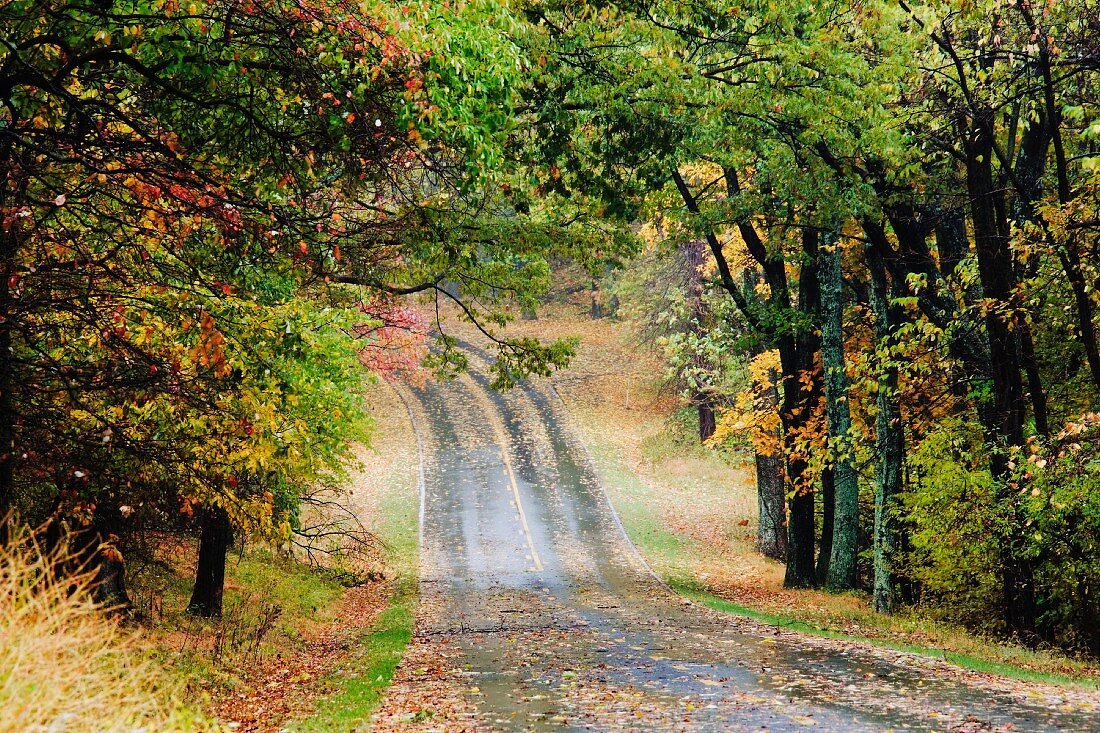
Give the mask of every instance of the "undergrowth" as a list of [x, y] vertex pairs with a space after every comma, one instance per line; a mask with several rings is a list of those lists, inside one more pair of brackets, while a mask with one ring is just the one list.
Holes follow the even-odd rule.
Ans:
[[57, 553], [43, 553], [26, 531], [16, 527], [8, 544], [0, 547], [0, 711], [0, 733], [30, 733], [60, 731], [70, 733], [196, 730], [207, 726], [178, 703], [179, 688], [157, 665], [146, 643], [94, 603], [89, 592], [92, 580], [90, 574], [61, 576], [56, 570], [66, 559]]

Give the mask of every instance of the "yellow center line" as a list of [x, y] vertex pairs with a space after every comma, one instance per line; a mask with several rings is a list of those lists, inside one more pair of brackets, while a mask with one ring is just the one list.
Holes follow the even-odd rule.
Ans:
[[502, 444], [501, 449], [502, 460], [506, 470], [516, 505], [520, 521], [531, 555], [535, 571], [540, 572], [544, 569], [532, 536], [520, 496], [519, 488], [506, 449]]
[[518, 485], [508, 453], [507, 446], [508, 442], [504, 431], [495, 418], [495, 407], [482, 391], [480, 387], [467, 373], [463, 377], [475, 398], [483, 408], [486, 419], [492, 428], [496, 440], [499, 446], [502, 460], [514, 499], [522, 530], [530, 552], [535, 572], [541, 572], [544, 568], [533, 538], [522, 502]]

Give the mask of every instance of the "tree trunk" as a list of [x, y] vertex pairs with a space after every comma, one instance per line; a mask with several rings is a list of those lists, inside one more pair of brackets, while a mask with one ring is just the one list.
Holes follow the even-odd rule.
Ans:
[[710, 438], [716, 431], [716, 418], [715, 409], [709, 396], [705, 393], [699, 392], [694, 396], [694, 401], [696, 405], [699, 423], [699, 429], [700, 441], [704, 442]]
[[821, 491], [822, 513], [820, 540], [815, 573], [818, 584], [822, 585], [827, 581], [832, 557], [832, 547], [834, 538], [836, 497], [835, 471], [832, 465], [827, 464], [822, 468], [821, 477]]
[[846, 371], [843, 328], [843, 288], [842, 255], [836, 235], [830, 235], [821, 253], [822, 356], [829, 444], [829, 459], [833, 466], [834, 492], [832, 537], [829, 560], [824, 579], [825, 585], [832, 591], [850, 590], [856, 586], [859, 530], [859, 491], [851, 429], [851, 418], [849, 402], [849, 384]]
[[[891, 304], [885, 269], [879, 256], [872, 250], [868, 250], [868, 264], [871, 275], [870, 301], [875, 318], [874, 330], [878, 351], [883, 355], [884, 363], [879, 368], [875, 429], [875, 504], [873, 546], [873, 608], [880, 613], [891, 613], [897, 604], [896, 582], [893, 568], [899, 545], [898, 497], [902, 488], [904, 452], [904, 429], [900, 410], [898, 369], [888, 351], [894, 331], [901, 321], [899, 309]], [[904, 294], [895, 281], [893, 292], [899, 295]]]
[[[707, 258], [707, 243], [702, 240], [691, 240], [683, 243], [680, 248], [683, 259], [685, 291], [689, 308], [690, 320], [689, 328], [697, 338], [706, 337], [708, 314], [703, 297], [704, 285], [702, 270]], [[699, 426], [700, 441], [704, 442], [712, 436], [716, 429], [715, 399], [708, 385], [710, 379], [703, 376], [712, 373], [712, 367], [702, 353], [696, 352], [693, 358], [695, 370], [691, 378], [694, 389], [692, 401], [697, 410]]]
[[208, 618], [220, 616], [222, 611], [226, 557], [233, 540], [233, 530], [226, 512], [222, 507], [207, 507], [202, 512], [201, 528], [195, 584], [187, 610], [189, 614]]
[[8, 231], [0, 231], [0, 543], [7, 543], [8, 526], [15, 504], [14, 472], [16, 459], [15, 448], [16, 407], [14, 393], [16, 379], [13, 349], [10, 282], [15, 270], [15, 258], [19, 223], [13, 223]]
[[936, 248], [939, 256], [940, 268], [945, 278], [950, 278], [969, 252], [969, 239], [967, 234], [965, 212], [958, 209], [940, 212], [935, 229]]
[[594, 279], [591, 282], [590, 292], [591, 296], [591, 319], [596, 320], [603, 318], [602, 304], [601, 300], [602, 296], [600, 292], [598, 281]]
[[[787, 540], [785, 490], [785, 477], [781, 455], [769, 455], [757, 451], [755, 457], [758, 503], [758, 550], [765, 556], [782, 561], [786, 560], [787, 552]], [[765, 397], [764, 404], [759, 405], [758, 409], [772, 411], [777, 410], [779, 397], [774, 370], [769, 370], [768, 381], [763, 390]], [[779, 443], [779, 435], [775, 435], [775, 444]]]
[[95, 511], [91, 525], [77, 532], [75, 538], [75, 556], [79, 571], [93, 573], [92, 597], [98, 605], [113, 613], [127, 613], [133, 605], [126, 588], [126, 576], [125, 560], [120, 547], [120, 537], [125, 531], [123, 517], [117, 506], [107, 502], [100, 502]]
[[[781, 334], [778, 344], [783, 375], [781, 419], [786, 447], [789, 513], [787, 566], [784, 581], [785, 587], [812, 587], [816, 585], [815, 566], [815, 538], [816, 530], [813, 487], [805, 480], [808, 464], [795, 445], [811, 418], [820, 395], [819, 378], [812, 379], [810, 389], [803, 389], [803, 375], [815, 372], [815, 358], [820, 346], [819, 338], [812, 328], [803, 328], [797, 334]], [[818, 277], [818, 233], [808, 229], [803, 234], [803, 262], [799, 279], [798, 311], [816, 317], [820, 300], [820, 287]], [[780, 279], [783, 275], [765, 267], [770, 283], [781, 284], [786, 294], [786, 283]]]
[[1015, 332], [1016, 282], [1003, 194], [994, 181], [992, 171], [994, 129], [993, 112], [982, 109], [974, 120], [966, 147], [967, 183], [980, 279], [985, 297], [1000, 305], [988, 314], [985, 323], [989, 337], [992, 366], [992, 390], [991, 409], [979, 411], [985, 418], [985, 427], [991, 447], [990, 472], [1000, 486], [1000, 498], [1009, 511], [1007, 531], [1001, 539], [1002, 605], [1005, 622], [1010, 630], [1026, 638], [1035, 633], [1037, 614], [1032, 564], [1023, 551], [1023, 536], [1026, 531], [1018, 504], [1018, 492], [1007, 486], [1009, 448], [1023, 445], [1026, 403], [1021, 372], [1022, 365]]
[[1074, 249], [1075, 244], [1071, 242], [1064, 252], [1059, 252], [1059, 258], [1073, 293], [1076, 317], [1076, 335], [1085, 353], [1093, 385], [1100, 390], [1100, 348], [1097, 343], [1094, 308], [1089, 286], [1082, 271], [1079, 257]]
[[[767, 320], [734, 281], [720, 241], [713, 231], [706, 232], [706, 241], [717, 266], [723, 287], [734, 300], [744, 316], [757, 331], [771, 340], [779, 351], [782, 373], [782, 404], [780, 412], [785, 449], [789, 504], [787, 561], [784, 583], [785, 587], [812, 587], [816, 582], [814, 571], [815, 528], [813, 487], [804, 480], [807, 467], [805, 457], [799, 454], [795, 444], [811, 417], [820, 393], [815, 380], [809, 390], [803, 390], [803, 375], [814, 371], [819, 339], [813, 327], [791, 328], [788, 323], [779, 328], [771, 322], [785, 314], [794, 315], [795, 303], [791, 296], [786, 270], [786, 261], [782, 253], [770, 252], [750, 221], [740, 221], [737, 225], [751, 256], [761, 265], [770, 291], [768, 306], [771, 311]], [[805, 229], [802, 238], [803, 259], [799, 276], [797, 306], [798, 313], [816, 317], [819, 300], [819, 286], [817, 278], [817, 256], [818, 234], [810, 229]], [[674, 167], [671, 176], [688, 210], [694, 214], [700, 214], [698, 205], [679, 172]], [[740, 190], [735, 170], [724, 169], [728, 195], [734, 199]]]
[[1045, 438], [1050, 434], [1047, 401], [1047, 397], [1043, 386], [1030, 325], [1025, 323], [1019, 325], [1018, 330], [1021, 352], [1028, 384], [1028, 394], [1031, 401], [1036, 434]]

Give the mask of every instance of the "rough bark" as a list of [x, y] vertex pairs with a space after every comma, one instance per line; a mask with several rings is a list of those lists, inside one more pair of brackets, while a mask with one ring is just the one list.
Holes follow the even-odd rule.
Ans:
[[[811, 380], [811, 389], [803, 389], [802, 375], [815, 372], [815, 358], [820, 346], [819, 338], [812, 328], [803, 328], [792, 334], [789, 329], [779, 336], [778, 343], [783, 379], [781, 418], [786, 446], [789, 507], [787, 564], [784, 580], [785, 587], [812, 587], [816, 585], [815, 564], [815, 537], [814, 488], [805, 480], [808, 467], [805, 459], [794, 446], [795, 437], [802, 433], [820, 396], [819, 378]], [[798, 312], [816, 317], [820, 300], [820, 288], [818, 276], [818, 234], [808, 229], [803, 236], [803, 263], [799, 279]], [[775, 295], [773, 280], [782, 285], [786, 303], [791, 304], [784, 274], [781, 281], [775, 270], [782, 270], [783, 264], [771, 262], [772, 267], [764, 267]]]
[[827, 464], [822, 468], [820, 480], [822, 513], [821, 522], [820, 541], [815, 572], [818, 585], [824, 585], [828, 577], [832, 555], [832, 546], [834, 537], [835, 515], [835, 474], [833, 466]]
[[233, 531], [227, 513], [221, 507], [209, 507], [202, 511], [198, 558], [194, 588], [187, 610], [189, 614], [208, 618], [220, 616], [222, 612], [226, 558], [233, 539]]
[[[990, 409], [981, 411], [991, 448], [990, 473], [1002, 485], [1001, 498], [1009, 512], [1007, 532], [1001, 540], [1002, 606], [1005, 623], [1015, 633], [1028, 638], [1035, 633], [1037, 617], [1033, 567], [1023, 552], [1023, 525], [1017, 492], [1007, 486], [1009, 448], [1023, 445], [1026, 402], [1021, 372], [1022, 366], [1013, 317], [992, 310], [984, 321], [989, 338], [992, 370]], [[967, 185], [980, 280], [985, 297], [1010, 309], [1016, 305], [1016, 284], [1003, 191], [995, 184], [992, 169], [994, 130], [993, 112], [981, 109], [973, 122], [966, 144]]]
[[1026, 375], [1036, 433], [1044, 438], [1048, 436], [1050, 432], [1046, 392], [1043, 386], [1031, 329], [1028, 324], [1021, 324], [1018, 328], [1021, 353]]
[[937, 250], [939, 257], [940, 267], [945, 278], [950, 278], [967, 255], [969, 251], [969, 239], [967, 234], [965, 213], [959, 209], [953, 209], [948, 211], [939, 212], [935, 228], [935, 235]]
[[[897, 596], [894, 564], [899, 545], [898, 497], [902, 489], [904, 450], [904, 428], [901, 417], [898, 370], [887, 355], [886, 364], [880, 367], [876, 400], [875, 443], [875, 505], [873, 539], [873, 608], [880, 613], [891, 613], [896, 606]], [[887, 347], [895, 329], [901, 322], [902, 313], [890, 301], [891, 290], [888, 286], [886, 272], [881, 260], [873, 250], [869, 250], [867, 259], [871, 277], [870, 300], [875, 319], [874, 331], [879, 350]], [[903, 294], [895, 280], [893, 292], [896, 296]]]
[[716, 415], [714, 406], [709, 395], [699, 391], [694, 397], [694, 401], [696, 405], [699, 424], [699, 429], [700, 441], [704, 442], [710, 438], [716, 431]]
[[830, 236], [821, 253], [821, 302], [822, 358], [829, 442], [834, 484], [832, 540], [827, 571], [824, 575], [826, 587], [834, 591], [850, 590], [856, 586], [859, 530], [859, 490], [851, 433], [851, 418], [849, 402], [849, 390], [844, 349], [843, 318], [843, 277], [840, 247], [835, 236]]
[[[785, 501], [785, 477], [782, 457], [778, 455], [770, 455], [757, 451], [755, 457], [758, 504], [758, 550], [765, 556], [782, 561], [786, 560], [787, 550], [786, 506]], [[764, 402], [758, 409], [772, 411], [778, 408], [779, 396], [774, 370], [769, 370], [768, 383], [763, 387]], [[774, 442], [778, 445], [780, 436], [776, 434]]]
[[97, 604], [113, 613], [127, 613], [133, 605], [126, 588], [126, 566], [120, 543], [120, 537], [124, 532], [124, 520], [118, 507], [105, 500], [98, 505], [90, 525], [76, 533], [74, 537], [75, 558], [80, 572], [89, 572], [93, 574], [92, 596]]

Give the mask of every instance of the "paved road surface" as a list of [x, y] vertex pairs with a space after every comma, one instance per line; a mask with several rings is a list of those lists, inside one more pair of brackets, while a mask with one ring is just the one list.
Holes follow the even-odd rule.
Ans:
[[375, 726], [388, 730], [886, 731], [890, 730], [1013, 731], [1100, 731], [1100, 715], [1083, 711], [1073, 696], [1040, 703], [1006, 683], [977, 683], [943, 664], [916, 656], [805, 637], [691, 606], [671, 594], [653, 577], [625, 537], [556, 396], [543, 386], [524, 386], [502, 396], [488, 389], [486, 377], [474, 375], [408, 392], [423, 448], [422, 567], [423, 610], [416, 637]]

